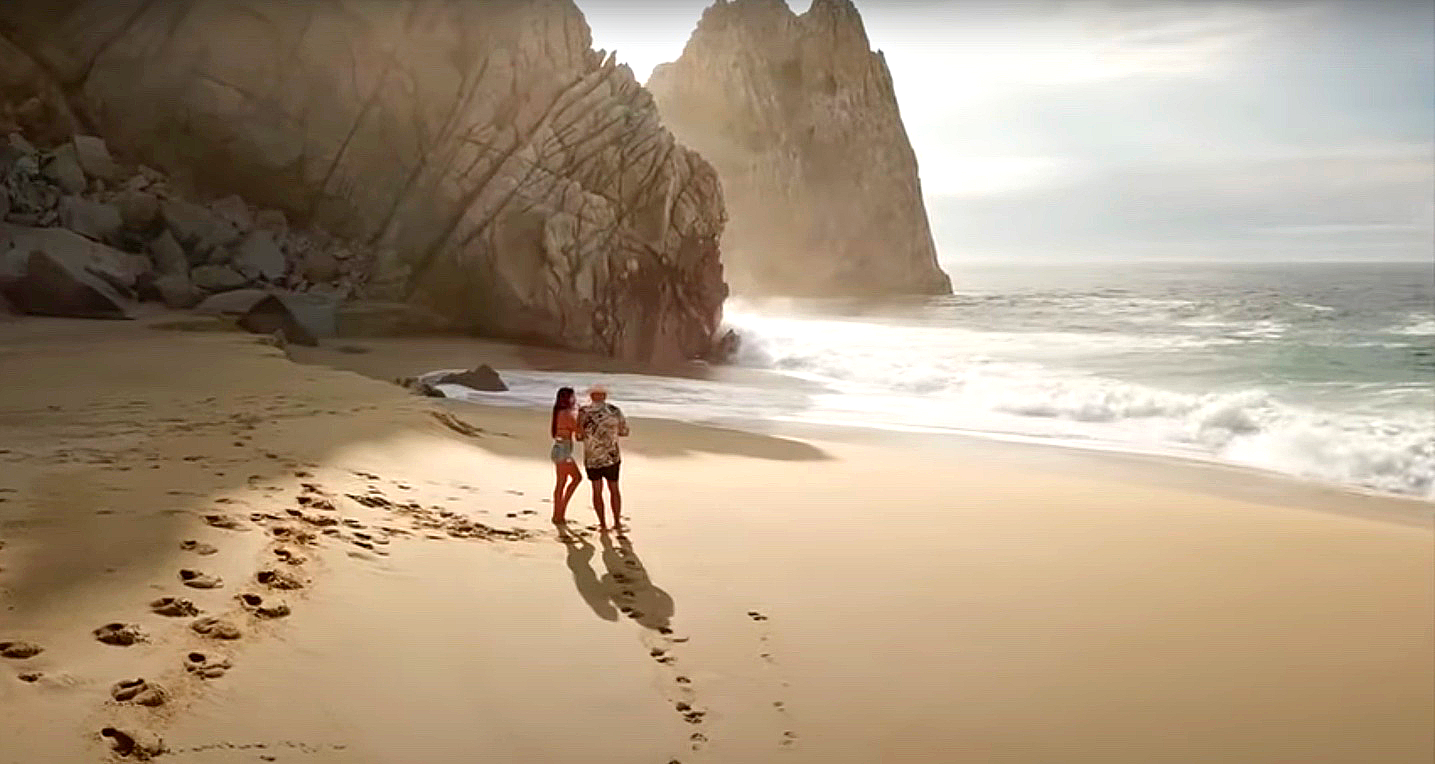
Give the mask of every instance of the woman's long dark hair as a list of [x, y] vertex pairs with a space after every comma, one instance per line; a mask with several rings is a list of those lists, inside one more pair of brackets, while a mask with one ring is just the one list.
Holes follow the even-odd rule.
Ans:
[[562, 387], [557, 392], [550, 422], [550, 436], [556, 438], [557, 436], [557, 420], [560, 412], [571, 409], [573, 406], [575, 395], [574, 389], [570, 387]]

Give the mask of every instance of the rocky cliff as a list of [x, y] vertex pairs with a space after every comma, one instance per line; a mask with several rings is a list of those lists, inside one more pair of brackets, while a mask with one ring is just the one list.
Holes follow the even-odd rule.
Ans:
[[882, 54], [871, 52], [862, 20], [850, 0], [814, 0], [808, 12], [796, 16], [783, 0], [720, 0], [705, 12], [679, 60], [656, 68], [648, 83], [666, 123], [684, 144], [696, 149], [719, 170], [731, 220], [722, 240], [728, 278], [738, 292], [801, 295], [947, 294], [951, 284], [939, 268], [920, 189], [916, 161], [900, 117], [890, 74]]
[[[168, 173], [169, 184], [210, 199], [237, 194], [257, 207], [278, 210], [293, 224], [316, 227], [369, 252], [356, 296], [413, 301], [440, 312], [466, 330], [639, 359], [666, 360], [700, 355], [710, 348], [726, 292], [717, 251], [725, 214], [716, 173], [700, 156], [678, 145], [662, 125], [651, 97], [614, 58], [592, 50], [589, 29], [572, 0], [339, 0], [304, 2], [224, 0], [8, 0], [0, 9], [0, 93], [6, 112], [44, 150], [79, 133], [103, 136], [121, 161], [146, 163]], [[191, 267], [228, 268], [244, 243], [172, 231]], [[286, 260], [246, 276], [248, 282], [294, 282], [302, 263], [286, 249]], [[103, 173], [84, 173], [70, 193], [108, 194]], [[26, 225], [51, 225], [42, 209]], [[165, 220], [154, 226], [184, 228], [185, 220]]]

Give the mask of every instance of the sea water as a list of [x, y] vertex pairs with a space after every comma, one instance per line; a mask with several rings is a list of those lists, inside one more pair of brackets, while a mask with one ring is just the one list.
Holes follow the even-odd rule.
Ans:
[[500, 397], [449, 390], [482, 401], [548, 405], [557, 386], [605, 382], [628, 413], [740, 426], [761, 422], [790, 421], [895, 429], [943, 430], [1086, 447], [1217, 460], [1376, 491], [1435, 500], [1435, 264], [1288, 264], [1257, 265], [1167, 264], [1000, 266], [950, 266], [955, 293], [949, 297], [883, 301], [729, 301], [725, 319], [743, 337], [736, 365], [764, 373], [714, 374], [704, 380], [602, 374], [505, 371], [513, 391]]

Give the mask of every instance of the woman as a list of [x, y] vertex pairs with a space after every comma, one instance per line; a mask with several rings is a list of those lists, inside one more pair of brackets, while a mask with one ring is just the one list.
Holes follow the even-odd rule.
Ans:
[[552, 523], [563, 523], [566, 519], [566, 507], [581, 481], [581, 474], [573, 457], [574, 447], [574, 438], [578, 428], [575, 412], [576, 400], [575, 391], [570, 386], [558, 389], [550, 422], [550, 434], [554, 441], [550, 455], [556, 470], [556, 481], [553, 496], [553, 510]]

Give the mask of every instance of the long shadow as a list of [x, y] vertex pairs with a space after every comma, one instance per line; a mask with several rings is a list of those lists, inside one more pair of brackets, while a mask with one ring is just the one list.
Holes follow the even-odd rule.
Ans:
[[558, 538], [567, 548], [566, 562], [579, 595], [596, 615], [604, 620], [616, 621], [620, 612], [649, 630], [664, 631], [668, 630], [675, 611], [674, 600], [668, 593], [653, 583], [628, 537], [620, 534], [616, 547], [610, 534], [601, 534], [602, 558], [605, 571], [600, 579], [591, 564], [596, 549], [584, 535], [560, 528]]
[[595, 547], [582, 535], [560, 530], [559, 539], [567, 547], [566, 564], [572, 575], [574, 584], [582, 598], [598, 617], [608, 621], [617, 621], [618, 611], [612, 600], [610, 588], [598, 577], [591, 564], [596, 551]]
[[675, 601], [666, 591], [653, 584], [646, 569], [637, 555], [627, 535], [619, 535], [616, 548], [608, 534], [602, 534], [601, 541], [603, 549], [602, 556], [606, 572], [602, 580], [614, 592], [613, 601], [621, 611], [646, 628], [653, 630], [668, 630], [675, 611]]

